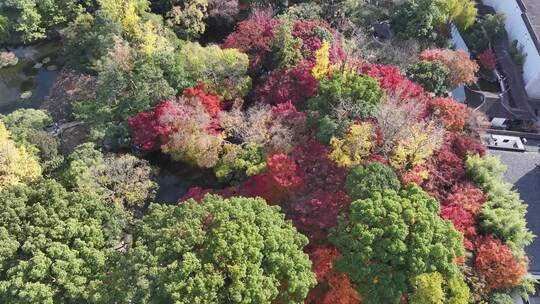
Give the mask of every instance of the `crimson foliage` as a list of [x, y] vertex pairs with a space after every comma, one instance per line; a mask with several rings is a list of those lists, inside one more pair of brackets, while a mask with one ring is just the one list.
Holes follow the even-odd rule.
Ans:
[[279, 20], [273, 19], [271, 11], [259, 11], [254, 13], [252, 17], [244, 21], [238, 23], [236, 31], [230, 34], [225, 40], [222, 46], [224, 48], [237, 48], [248, 55], [250, 64], [249, 69], [251, 75], [256, 76], [261, 73], [267, 56], [271, 52], [270, 43], [274, 36], [274, 30], [279, 24]]
[[160, 117], [167, 115], [170, 117], [179, 117], [183, 115], [175, 106], [173, 101], [167, 100], [158, 104], [152, 111], [139, 113], [135, 116], [129, 119], [128, 124], [133, 136], [133, 143], [139, 147], [143, 151], [150, 151], [158, 149], [160, 146], [168, 141], [168, 137], [172, 131], [172, 125], [160, 123]]
[[255, 100], [268, 104], [276, 104], [290, 102], [297, 106], [303, 104], [307, 98], [315, 96], [318, 88], [318, 81], [313, 77], [311, 70], [313, 67], [313, 63], [307, 61], [303, 61], [296, 66], [290, 69], [281, 70], [277, 70], [271, 73], [265, 81], [255, 89]]
[[428, 98], [425, 91], [420, 85], [413, 82], [403, 75], [401, 73], [398, 67], [389, 65], [377, 64], [365, 64], [360, 66], [359, 71], [364, 74], [366, 74], [374, 78], [378, 81], [381, 88], [389, 94], [396, 95], [405, 100], [416, 99], [424, 101]]

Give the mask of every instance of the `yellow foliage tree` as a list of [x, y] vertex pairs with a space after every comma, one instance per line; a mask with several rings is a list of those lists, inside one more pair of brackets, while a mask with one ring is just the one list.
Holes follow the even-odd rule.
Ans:
[[142, 39], [143, 31], [140, 20], [140, 14], [148, 10], [149, 8], [148, 0], [99, 0], [99, 3], [103, 11], [105, 11], [111, 19], [120, 23], [125, 33], [130, 37], [138, 41]]
[[350, 167], [361, 164], [363, 160], [364, 160], [373, 153], [376, 145], [374, 140], [375, 134], [375, 129], [372, 123], [368, 122], [362, 122], [351, 126], [349, 130], [342, 139], [334, 137], [331, 139], [330, 143], [332, 151], [328, 157], [341, 167]]
[[335, 65], [330, 65], [330, 44], [325, 40], [322, 45], [320, 49], [316, 51], [315, 56], [315, 64], [312, 70], [312, 74], [314, 78], [319, 80], [325, 77], [331, 73], [335, 69]]
[[0, 190], [4, 188], [12, 185], [39, 177], [41, 174], [41, 169], [37, 161], [26, 151], [24, 147], [17, 147], [14, 141], [10, 139], [10, 134], [1, 121], [0, 124]]
[[444, 130], [440, 127], [432, 123], [417, 123], [411, 126], [407, 136], [400, 139], [393, 149], [391, 157], [389, 161], [390, 165], [396, 169], [402, 171], [407, 171], [421, 164], [429, 157], [433, 154], [434, 150], [438, 148], [442, 143]]
[[477, 12], [476, 4], [474, 0], [445, 0], [444, 5], [451, 22], [457, 25], [460, 29], [465, 30], [471, 27], [474, 23], [476, 18]]

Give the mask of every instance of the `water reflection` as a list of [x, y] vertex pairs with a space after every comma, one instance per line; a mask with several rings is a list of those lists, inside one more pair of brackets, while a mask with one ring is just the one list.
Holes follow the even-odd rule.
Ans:
[[[9, 113], [19, 108], [38, 108], [45, 97], [49, 95], [50, 90], [54, 83], [58, 72], [56, 70], [58, 54], [60, 43], [56, 41], [27, 46], [12, 48], [8, 50], [15, 53], [19, 60], [17, 65], [0, 69], [0, 113]], [[21, 98], [21, 95], [28, 98]]]

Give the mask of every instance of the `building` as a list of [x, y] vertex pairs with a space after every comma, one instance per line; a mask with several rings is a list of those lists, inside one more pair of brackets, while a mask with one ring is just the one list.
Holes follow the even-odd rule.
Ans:
[[540, 103], [540, 9], [540, 0], [483, 0], [483, 3], [492, 7], [498, 12], [504, 13], [507, 19], [505, 28], [511, 41], [516, 40], [524, 47], [524, 51], [527, 55], [523, 70], [523, 79], [525, 83], [525, 89], [532, 103]]

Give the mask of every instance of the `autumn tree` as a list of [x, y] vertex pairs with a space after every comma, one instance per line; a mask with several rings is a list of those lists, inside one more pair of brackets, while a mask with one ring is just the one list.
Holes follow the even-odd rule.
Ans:
[[254, 94], [257, 101], [268, 104], [277, 104], [290, 102], [296, 106], [302, 106], [307, 99], [316, 95], [318, 86], [318, 82], [311, 73], [312, 65], [309, 61], [302, 61], [294, 67], [287, 69], [274, 70], [265, 80], [265, 81], [255, 88]]
[[461, 50], [454, 51], [449, 49], [426, 49], [420, 55], [420, 60], [433, 61], [440, 61], [447, 67], [450, 72], [451, 80], [451, 88], [457, 88], [466, 85], [470, 85], [477, 82], [476, 72], [478, 72], [479, 66], [475, 61], [471, 60], [468, 52]]
[[60, 167], [63, 161], [63, 157], [59, 152], [60, 140], [44, 130], [53, 122], [49, 114], [42, 110], [30, 109], [18, 109], [0, 119], [6, 126], [12, 138], [18, 146], [23, 146], [26, 151], [37, 159], [44, 173], [48, 174]]
[[430, 108], [431, 106], [432, 115], [441, 120], [445, 128], [450, 131], [460, 131], [464, 128], [468, 113], [467, 112], [467, 106], [451, 98], [435, 98], [430, 101]]
[[338, 136], [348, 129], [350, 123], [356, 120], [370, 118], [374, 116], [378, 105], [383, 95], [383, 93], [376, 80], [368, 76], [360, 75], [352, 71], [345, 71], [343, 72], [335, 72], [328, 78], [321, 80], [318, 91], [316, 96], [308, 100], [307, 106], [308, 110], [312, 112], [312, 121], [318, 125], [317, 139], [325, 143], [329, 142], [332, 136]]
[[330, 304], [334, 303], [347, 304], [357, 304], [361, 303], [360, 295], [358, 293], [354, 288], [349, 280], [347, 274], [341, 273], [337, 273], [333, 271], [333, 261], [342, 255], [334, 247], [319, 247], [310, 253], [310, 257], [313, 262], [312, 270], [316, 273], [319, 284], [315, 288], [310, 291], [307, 302], [315, 304]]
[[251, 17], [246, 20], [242, 21], [237, 24], [237, 29], [226, 38], [222, 47], [227, 48], [236, 48], [248, 55], [249, 61], [249, 71], [251, 76], [258, 76], [267, 64], [267, 57], [271, 51], [270, 44], [274, 36], [274, 30], [279, 25], [279, 21], [272, 18], [272, 11], [256, 11]]
[[343, 137], [331, 137], [330, 144], [332, 151], [330, 155], [329, 154], [330, 159], [334, 161], [341, 167], [350, 167], [358, 165], [365, 161], [375, 150], [375, 146], [383, 140], [378, 140], [376, 128], [373, 123], [366, 121], [368, 122], [353, 123]]
[[445, 144], [434, 152], [434, 154], [428, 159], [424, 165], [427, 175], [421, 185], [424, 190], [440, 201], [444, 201], [451, 192], [454, 185], [465, 179], [464, 159], [455, 153], [449, 144]]
[[203, 82], [208, 90], [215, 95], [227, 100], [232, 100], [238, 97], [243, 97], [247, 92], [251, 85], [251, 81], [250, 77], [246, 75], [249, 63], [248, 56], [235, 49], [222, 49], [215, 45], [204, 47], [197, 43], [193, 43], [189, 42], [182, 46], [181, 53], [185, 61], [184, 69], [187, 74], [189, 79], [194, 83]]
[[402, 74], [399, 68], [395, 66], [382, 64], [362, 64], [358, 70], [362, 73], [368, 75], [374, 78], [378, 81], [381, 88], [388, 94], [390, 99], [398, 99], [400, 104], [406, 101], [415, 101], [419, 103], [423, 103], [425, 98], [426, 93], [420, 85], [409, 80], [406, 76]]
[[244, 111], [236, 107], [230, 111], [220, 113], [219, 118], [220, 124], [228, 138], [233, 142], [239, 142], [245, 144], [253, 144], [262, 146], [265, 152], [284, 153], [290, 152], [293, 148], [295, 143], [301, 143], [303, 139], [302, 130], [304, 128], [305, 120], [303, 115], [297, 112], [292, 104], [272, 107], [264, 104], [257, 104]]
[[436, 123], [422, 121], [410, 126], [407, 131], [410, 132], [407, 137], [398, 140], [391, 153], [389, 162], [392, 167], [403, 172], [411, 169], [425, 162], [442, 143], [443, 139], [443, 131]]
[[385, 156], [389, 157], [397, 144], [401, 139], [409, 137], [412, 131], [411, 126], [422, 121], [425, 115], [425, 106], [420, 102], [415, 102], [415, 100], [405, 101], [398, 95], [392, 94], [388, 94], [378, 107], [375, 117], [377, 122], [378, 129], [379, 129], [383, 139], [382, 143], [378, 148], [376, 152], [381, 153]]
[[476, 249], [475, 266], [485, 278], [488, 285], [487, 287], [491, 289], [511, 289], [519, 284], [526, 272], [526, 264], [524, 260], [519, 260], [514, 257], [511, 249], [500, 241], [492, 238], [493, 237], [486, 237], [481, 239]]
[[9, 186], [32, 180], [38, 178], [41, 174], [42, 171], [40, 166], [34, 157], [28, 153], [24, 146], [18, 147], [14, 141], [10, 138], [10, 134], [3, 123], [0, 120], [0, 189], [3, 189]]
[[66, 191], [60, 184], [52, 180], [42, 180], [28, 185], [22, 184], [3, 189], [0, 193], [0, 236], [4, 248], [0, 254], [1, 259], [0, 300], [5, 303], [46, 303], [91, 302], [96, 287], [100, 282], [106, 262], [119, 238], [123, 221], [118, 210], [82, 193]]
[[239, 0], [208, 0], [208, 5], [207, 9], [208, 15], [208, 22], [211, 26], [220, 27], [228, 27], [234, 24], [238, 17], [240, 11], [239, 6]]
[[485, 51], [478, 55], [478, 60], [481, 66], [488, 71], [493, 71], [496, 67], [497, 63], [497, 59], [494, 53], [491, 49], [486, 49]]
[[121, 257], [104, 285], [103, 301], [160, 301], [184, 303], [210, 303], [229, 302], [233, 303], [281, 301], [291, 303], [302, 303], [311, 287], [316, 284], [315, 276], [311, 271], [311, 262], [302, 249], [307, 243], [306, 238], [298, 233], [279, 211], [279, 207], [270, 207], [261, 199], [235, 197], [228, 199], [213, 195], [205, 197], [200, 204], [191, 200], [175, 206], [152, 204], [148, 212], [136, 226], [134, 234], [134, 244], [125, 255]]
[[366, 303], [399, 303], [401, 296], [407, 293], [411, 287], [409, 279], [421, 274], [436, 271], [447, 277], [459, 274], [454, 259], [463, 254], [462, 237], [449, 222], [442, 220], [439, 216], [439, 207], [437, 202], [416, 186], [411, 184], [406, 186], [401, 191], [387, 190], [383, 194], [376, 192], [369, 198], [353, 202], [350, 207], [350, 214], [339, 218], [338, 224], [330, 239], [344, 256], [335, 262], [336, 271], [348, 273], [351, 280], [356, 286]]

